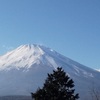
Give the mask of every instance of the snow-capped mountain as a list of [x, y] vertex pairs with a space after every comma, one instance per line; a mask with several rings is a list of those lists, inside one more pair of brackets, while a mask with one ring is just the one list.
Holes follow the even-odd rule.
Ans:
[[9, 52], [2, 56], [0, 56], [0, 96], [13, 95], [30, 95], [30, 92], [33, 92], [37, 90], [37, 88], [42, 86], [47, 76], [47, 73], [51, 73], [52, 71], [53, 70], [60, 66], [64, 69], [69, 76], [74, 80], [76, 92], [80, 94], [80, 100], [84, 100], [84, 99], [88, 100], [88, 99], [90, 100], [91, 95], [90, 92], [92, 92], [91, 90], [93, 87], [94, 86], [99, 89], [100, 89], [100, 72], [97, 71], [80, 64], [64, 56], [49, 48], [39, 45], [34, 44], [32, 45], [23, 45]]

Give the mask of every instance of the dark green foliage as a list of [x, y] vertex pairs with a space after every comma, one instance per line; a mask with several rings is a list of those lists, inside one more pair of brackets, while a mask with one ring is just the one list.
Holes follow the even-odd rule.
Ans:
[[32, 93], [32, 98], [34, 98], [36, 100], [74, 100], [78, 99], [79, 95], [78, 97], [78, 94], [75, 95], [74, 93], [75, 89], [73, 89], [74, 85], [74, 81], [67, 76], [63, 69], [58, 67], [56, 71], [54, 70], [52, 74], [48, 74], [48, 76], [46, 80], [45, 81], [44, 85], [42, 89], [39, 88], [36, 92], [37, 93]]

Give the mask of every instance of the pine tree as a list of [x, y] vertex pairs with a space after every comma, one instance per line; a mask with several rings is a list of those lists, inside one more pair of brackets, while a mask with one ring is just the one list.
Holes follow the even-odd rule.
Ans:
[[57, 70], [53, 70], [53, 73], [52, 74], [48, 74], [48, 76], [46, 80], [45, 81], [44, 85], [42, 89], [39, 88], [36, 92], [37, 93], [32, 93], [32, 98], [34, 98], [36, 100], [75, 100], [79, 98], [78, 94], [74, 94], [75, 89], [73, 89], [74, 85], [74, 81], [71, 79], [70, 79], [68, 75], [67, 76], [63, 69], [58, 67]]

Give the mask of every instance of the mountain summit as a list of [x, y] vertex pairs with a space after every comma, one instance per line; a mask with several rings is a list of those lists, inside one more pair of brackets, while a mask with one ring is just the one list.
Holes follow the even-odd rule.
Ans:
[[[80, 94], [81, 100], [87, 99], [91, 97], [89, 93], [90, 90], [89, 89], [93, 87], [93, 85], [100, 89], [100, 72], [94, 70], [83, 65], [68, 58], [64, 56], [49, 48], [45, 47], [41, 45], [31, 44], [33, 45], [23, 45], [9, 52], [2, 56], [0, 56], [0, 96], [13, 95], [30, 95], [30, 92], [32, 92], [36, 91], [37, 88], [42, 86], [47, 75], [48, 72], [49, 74], [53, 70], [60, 66], [64, 69], [69, 76], [73, 79], [75, 83], [76, 91]], [[83, 93], [84, 95], [83, 97]]]
[[34, 63], [38, 63], [38, 59], [44, 54], [44, 51], [41, 49], [42, 48], [37, 45], [23, 45], [14, 50], [10, 52], [9, 52], [6, 54], [0, 57], [0, 67], [1, 65], [0, 70], [6, 70], [4, 69], [8, 70], [12, 69], [16, 67], [17, 69], [24, 68], [30, 68], [32, 64], [33, 66]]

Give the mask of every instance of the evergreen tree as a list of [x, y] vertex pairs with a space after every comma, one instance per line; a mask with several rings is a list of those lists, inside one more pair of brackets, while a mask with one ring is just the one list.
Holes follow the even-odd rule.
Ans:
[[53, 73], [52, 74], [48, 74], [48, 76], [46, 80], [45, 81], [44, 85], [42, 89], [39, 88], [36, 92], [37, 93], [32, 93], [32, 98], [34, 98], [36, 100], [75, 100], [79, 98], [78, 94], [74, 94], [75, 89], [73, 89], [74, 85], [74, 81], [71, 79], [70, 79], [68, 75], [67, 76], [63, 69], [58, 67], [57, 70], [53, 70]]

